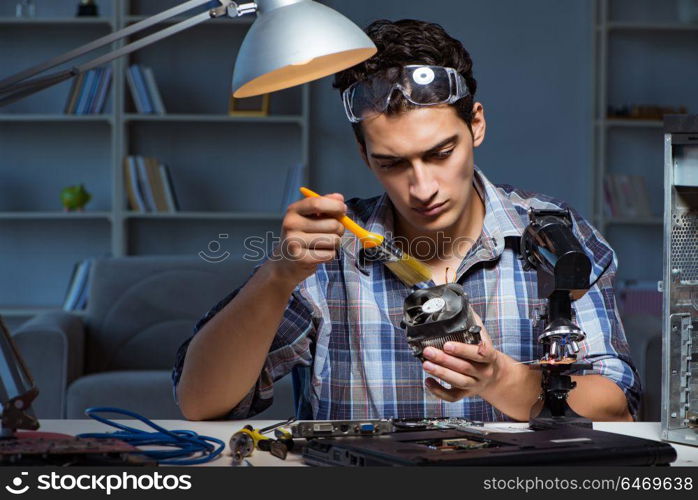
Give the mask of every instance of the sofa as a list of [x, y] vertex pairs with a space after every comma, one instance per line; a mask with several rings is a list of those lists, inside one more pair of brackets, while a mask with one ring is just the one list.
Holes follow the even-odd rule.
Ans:
[[[88, 304], [84, 313], [53, 311], [38, 315], [21, 326], [13, 333], [13, 337], [39, 389], [39, 396], [32, 405], [39, 418], [85, 418], [84, 409], [95, 406], [107, 406], [123, 408], [157, 419], [183, 419], [173, 397], [171, 372], [177, 349], [192, 333], [196, 321], [221, 299], [248, 277], [255, 263], [232, 258], [220, 263], [210, 263], [198, 258], [157, 256], [95, 259], [90, 274]], [[291, 380], [287, 376], [275, 385], [275, 403], [258, 418], [286, 418], [294, 413]]]

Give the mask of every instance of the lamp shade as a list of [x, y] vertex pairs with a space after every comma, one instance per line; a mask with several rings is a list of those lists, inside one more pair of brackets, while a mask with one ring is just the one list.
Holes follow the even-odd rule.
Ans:
[[233, 77], [233, 94], [237, 99], [268, 93], [312, 81], [348, 68], [367, 59], [378, 51], [368, 36], [352, 22], [332, 9], [311, 0], [258, 0], [257, 18], [250, 28], [240, 48], [235, 65]]

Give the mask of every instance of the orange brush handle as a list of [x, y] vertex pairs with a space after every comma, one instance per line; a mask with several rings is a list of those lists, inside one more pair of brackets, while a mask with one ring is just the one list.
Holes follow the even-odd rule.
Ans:
[[[342, 225], [356, 236], [361, 242], [364, 248], [369, 248], [378, 246], [382, 244], [384, 240], [384, 236], [370, 232], [360, 226], [347, 216], [346, 215], [339, 218], [337, 218]], [[320, 195], [311, 190], [301, 186], [300, 191], [306, 198], [315, 197], [320, 197]]]

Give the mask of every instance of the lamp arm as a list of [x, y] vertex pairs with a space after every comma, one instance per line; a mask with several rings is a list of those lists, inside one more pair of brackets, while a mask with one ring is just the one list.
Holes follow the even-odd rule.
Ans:
[[210, 0], [188, 0], [188, 1], [120, 30], [100, 38], [78, 48], [9, 77], [0, 82], [0, 107], [11, 103], [99, 66], [159, 41], [210, 19], [224, 16], [235, 17], [256, 12], [256, 4], [248, 3], [239, 5], [229, 0], [218, 0], [222, 5], [199, 14], [149, 35], [73, 68], [56, 72], [44, 77], [29, 79], [48, 69], [69, 61], [101, 47], [141, 31], [181, 13], [210, 2]]
[[78, 73], [74, 72], [74, 69], [71, 69], [51, 74], [51, 75], [42, 78], [19, 83], [15, 87], [14, 92], [4, 97], [0, 97], [0, 107], [1, 107], [29, 96], [42, 90], [74, 77]]

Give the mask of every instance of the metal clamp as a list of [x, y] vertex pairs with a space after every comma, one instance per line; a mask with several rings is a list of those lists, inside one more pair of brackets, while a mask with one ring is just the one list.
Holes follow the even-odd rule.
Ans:
[[253, 14], [257, 11], [258, 7], [255, 2], [251, 2], [239, 4], [230, 0], [218, 0], [223, 4], [219, 7], [211, 9], [211, 17], [220, 17], [225, 16], [233, 18], [249, 14]]

